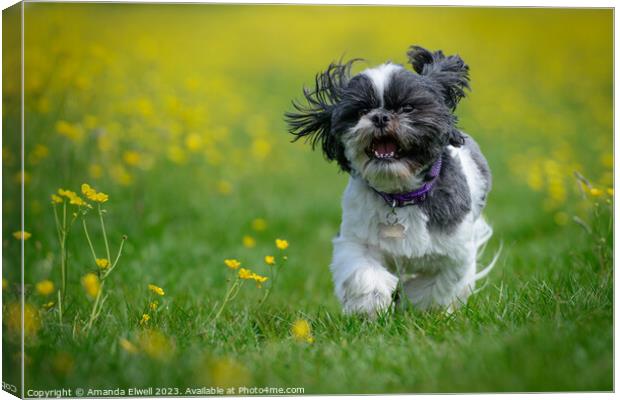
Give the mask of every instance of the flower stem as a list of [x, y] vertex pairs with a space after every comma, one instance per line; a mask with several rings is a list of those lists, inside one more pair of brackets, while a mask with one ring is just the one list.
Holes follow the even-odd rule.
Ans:
[[59, 324], [63, 325], [62, 324], [62, 303], [61, 290], [57, 291], [58, 303], [58, 310]]
[[91, 312], [89, 320], [86, 326], [86, 331], [89, 331], [91, 329], [92, 325], [96, 319], [99, 314], [98, 309], [102, 293], [103, 293], [104, 281], [101, 281], [101, 283], [94, 303]]
[[101, 227], [105, 245], [107, 258], [108, 262], [111, 260], [110, 251], [104, 222], [103, 215], [100, 204], [98, 204], [98, 211]]
[[91, 253], [96, 264], [97, 257], [91, 240], [88, 231], [85, 219], [86, 218], [82, 217], [82, 224], [85, 234], [85, 235], [91, 251]]
[[215, 323], [215, 322], [219, 317], [223, 311], [226, 305], [229, 301], [231, 298], [231, 293], [232, 295], [234, 289], [236, 289], [239, 285], [240, 280], [237, 278], [228, 290], [222, 303], [218, 311], [212, 320], [211, 323]]
[[123, 250], [124, 244], [127, 238], [125, 235], [123, 235], [121, 243], [114, 262], [107, 271], [103, 274], [102, 279], [102, 280], [106, 278], [116, 266], [119, 260]]
[[67, 233], [66, 218], [67, 206], [66, 199], [63, 203], [63, 209], [62, 226], [60, 230], [61, 234], [60, 246], [61, 248], [61, 302], [59, 305], [60, 314], [62, 314], [61, 305], [65, 298], [66, 292], [67, 266], [67, 258], [66, 245]]

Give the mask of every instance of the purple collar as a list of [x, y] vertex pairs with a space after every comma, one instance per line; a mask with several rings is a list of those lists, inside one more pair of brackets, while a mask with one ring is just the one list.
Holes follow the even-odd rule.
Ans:
[[402, 207], [421, 203], [426, 199], [428, 192], [432, 189], [441, 170], [442, 162], [442, 157], [440, 156], [434, 163], [425, 177], [425, 183], [420, 187], [414, 191], [402, 193], [387, 193], [379, 191], [371, 187], [372, 189], [384, 199], [389, 206], [394, 207]]

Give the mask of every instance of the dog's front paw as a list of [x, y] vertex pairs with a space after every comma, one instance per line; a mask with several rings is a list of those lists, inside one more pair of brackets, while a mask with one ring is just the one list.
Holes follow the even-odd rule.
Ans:
[[341, 296], [344, 312], [348, 314], [359, 313], [365, 314], [372, 318], [376, 317], [378, 313], [389, 308], [392, 302], [393, 294], [397, 285], [398, 279], [383, 268], [371, 267], [357, 269], [343, 284]]

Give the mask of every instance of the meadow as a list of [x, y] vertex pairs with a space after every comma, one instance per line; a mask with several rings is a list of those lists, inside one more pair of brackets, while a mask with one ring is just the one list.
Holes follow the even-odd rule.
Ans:
[[[597, 9], [556, 9], [83, 4], [29, 3], [25, 5], [25, 111], [24, 172], [20, 171], [18, 26], [9, 10], [4, 15], [3, 146], [3, 381], [19, 385], [19, 360], [24, 357], [26, 390], [169, 388], [161, 394], [187, 394], [186, 388], [275, 387], [304, 389], [304, 394], [545, 391], [609, 391], [613, 389], [613, 281], [612, 238], [613, 171], [612, 10]], [[496, 232], [482, 261], [486, 262], [502, 241], [503, 254], [479, 293], [453, 315], [406, 310], [371, 321], [341, 314], [328, 271], [332, 240], [340, 224], [340, 197], [348, 177], [301, 141], [292, 143], [282, 116], [294, 100], [333, 59], [363, 57], [354, 72], [389, 59], [404, 64], [409, 44], [457, 53], [470, 65], [472, 90], [458, 107], [459, 126], [478, 140], [493, 170], [494, 184], [485, 214]], [[20, 351], [20, 244], [25, 252], [25, 354]], [[20, 226], [20, 189], [24, 187], [25, 227]]]

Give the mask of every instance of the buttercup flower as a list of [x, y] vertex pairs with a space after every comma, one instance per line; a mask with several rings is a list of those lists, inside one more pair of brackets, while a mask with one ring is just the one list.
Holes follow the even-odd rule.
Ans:
[[61, 188], [59, 189], [58, 190], [58, 194], [61, 196], [68, 198], [70, 202], [70, 204], [79, 206], [86, 205], [82, 198], [81, 198], [74, 192], [69, 190], [65, 190]]
[[148, 287], [148, 289], [152, 291], [154, 293], [160, 296], [164, 296], [165, 293], [163, 289], [153, 284], [149, 284]]
[[238, 273], [239, 278], [242, 279], [252, 279], [252, 273], [250, 270], [243, 268], [241, 268]]
[[248, 269], [242, 268], [238, 271], [238, 275], [240, 279], [249, 280], [253, 280], [259, 284], [259, 285], [267, 281], [268, 279], [267, 277], [259, 275], [255, 273]]
[[288, 241], [283, 239], [276, 239], [275, 241], [277, 249], [283, 250], [287, 249], [289, 245]]
[[42, 305], [42, 307], [46, 309], [49, 309], [54, 306], [55, 303], [52, 301], [49, 302]]
[[261, 284], [267, 281], [268, 279], [268, 277], [263, 276], [253, 273], [252, 278], [255, 281], [260, 284]]
[[27, 240], [32, 236], [31, 233], [24, 231], [17, 231], [13, 233], [13, 235], [14, 237], [19, 240]]
[[208, 375], [208, 381], [218, 387], [236, 387], [249, 385], [251, 381], [251, 377], [249, 372], [241, 363], [229, 358], [222, 358], [211, 361], [207, 367]]
[[267, 255], [269, 256], [265, 256], [264, 259], [265, 263], [269, 265], [275, 265], [275, 257], [273, 256]]
[[63, 201], [61, 197], [55, 194], [53, 194], [52, 193], [51, 198], [52, 203], [62, 203]]
[[245, 235], [242, 240], [244, 247], [249, 248], [251, 248], [255, 247], [256, 243], [255, 239], [252, 237], [248, 235]]
[[294, 338], [299, 341], [304, 341], [308, 343], [314, 343], [314, 338], [312, 337], [311, 328], [310, 324], [304, 319], [298, 319], [292, 324], [291, 332]]
[[238, 260], [234, 259], [225, 259], [224, 262], [227, 267], [231, 269], [235, 270], [239, 268], [241, 264]]
[[258, 231], [264, 231], [267, 227], [267, 222], [262, 218], [257, 218], [253, 220], [251, 224], [253, 230]]
[[99, 258], [101, 259], [96, 259], [96, 264], [99, 268], [104, 269], [105, 269], [109, 266], [109, 262], [108, 260], [104, 258]]
[[35, 286], [36, 291], [40, 294], [44, 296], [46, 296], [50, 294], [54, 291], [54, 283], [49, 280], [44, 280], [42, 281], [37, 283]]
[[146, 329], [141, 332], [138, 339], [138, 343], [140, 350], [153, 359], [164, 360], [172, 356], [175, 351], [175, 345], [173, 341], [160, 332], [154, 330]]
[[86, 292], [89, 297], [94, 298], [99, 294], [100, 288], [100, 282], [98, 276], [93, 273], [88, 273], [82, 277], [81, 281], [84, 288]]
[[156, 301], [154, 301], [149, 304], [149, 308], [154, 311], [157, 310], [158, 306], [158, 302]]
[[123, 349], [124, 350], [129, 353], [134, 354], [138, 352], [138, 348], [131, 342], [128, 340], [124, 338], [120, 338], [119, 340], [119, 344]]
[[[7, 306], [3, 311], [3, 323], [5, 323], [10, 334], [14, 335], [18, 335], [22, 333], [22, 305], [18, 302], [7, 304]], [[23, 305], [24, 314], [23, 319], [24, 326], [23, 333], [26, 336], [33, 336], [37, 333], [41, 326], [41, 323], [38, 310], [31, 304], [27, 303]]]
[[150, 316], [147, 314], [143, 314], [141, 319], [140, 321], [140, 325], [142, 325], [146, 324], [150, 320]]
[[589, 191], [589, 192], [592, 196], [597, 197], [601, 195], [603, 193], [601, 189], [595, 188], [591, 188]]
[[81, 185], [82, 194], [83, 193], [89, 200], [101, 203], [108, 201], [108, 195], [102, 192], [98, 192], [88, 184], [85, 183]]

